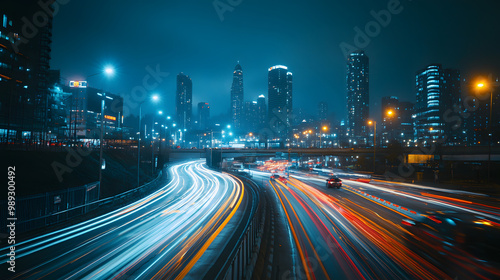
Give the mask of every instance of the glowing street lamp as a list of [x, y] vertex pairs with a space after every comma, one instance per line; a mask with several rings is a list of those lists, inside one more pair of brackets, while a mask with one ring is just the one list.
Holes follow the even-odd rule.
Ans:
[[115, 69], [111, 66], [106, 66], [104, 70], [104, 73], [109, 76], [113, 76], [115, 73]]
[[375, 126], [374, 127], [374, 139], [373, 148], [374, 146], [373, 155], [373, 172], [375, 172], [376, 160], [376, 125], [377, 125], [376, 121], [371, 121], [371, 120], [367, 122], [369, 123], [367, 124]]
[[491, 84], [487, 84], [483, 82], [481, 82], [476, 85], [478, 89], [480, 91], [489, 89], [490, 95], [490, 102], [489, 106], [490, 112], [489, 110], [488, 129], [489, 142], [488, 163], [488, 182], [492, 182], [490, 181], [491, 177], [490, 175], [491, 163], [491, 155], [492, 135], [491, 127], [492, 119], [492, 107], [493, 91], [493, 87], [499, 85]]
[[[322, 134], [320, 131], [319, 135], [320, 143], [320, 147], [319, 147], [321, 150], [322, 146]], [[327, 131], [328, 129], [328, 127], [327, 126], [323, 126], [322, 129], [323, 131]]]
[[[138, 148], [138, 152], [137, 171], [137, 186], [140, 187], [140, 160], [141, 142], [141, 134], [142, 110], [142, 104], [148, 100], [146, 99], [139, 103], [139, 131]], [[157, 102], [161, 99], [159, 97], [156, 93], [155, 95], [151, 96], [151, 100], [156, 103]]]

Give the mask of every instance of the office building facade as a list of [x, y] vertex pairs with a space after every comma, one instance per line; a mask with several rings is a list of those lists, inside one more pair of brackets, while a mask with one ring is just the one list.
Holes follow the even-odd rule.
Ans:
[[198, 129], [203, 130], [205, 130], [209, 128], [210, 124], [210, 107], [209, 103], [205, 102], [199, 102], [198, 105], [198, 121], [197, 119], [198, 125]]
[[357, 51], [352, 53], [351, 53], [347, 59], [347, 110], [348, 114], [347, 121], [347, 128], [351, 144], [356, 145], [367, 145], [369, 109], [369, 57], [362, 51]]
[[243, 73], [241, 65], [238, 63], [235, 67], [233, 74], [233, 78], [231, 90], [231, 98], [230, 111], [233, 128], [238, 131], [242, 128], [242, 124], [245, 117], [243, 112], [244, 102]]
[[192, 81], [190, 77], [180, 72], [177, 76], [176, 102], [176, 118], [177, 124], [179, 129], [186, 130], [191, 128], [192, 114]]
[[[46, 13], [40, 10], [40, 7], [36, 1], [10, 1], [4, 4], [0, 13], [0, 93], [0, 140], [4, 141], [40, 144], [46, 140], [49, 129], [47, 119], [49, 88], [47, 81], [51, 54], [52, 30], [52, 13]], [[31, 19], [35, 13], [43, 13], [46, 20], [37, 30], [36, 34], [28, 33], [24, 27], [26, 18]]]
[[460, 135], [454, 126], [455, 122], [447, 121], [446, 117], [455, 105], [459, 105], [461, 100], [460, 71], [453, 69], [443, 69], [440, 64], [432, 64], [416, 73], [416, 92], [414, 141], [418, 145], [429, 146], [435, 143], [445, 143], [449, 145], [461, 144]]
[[293, 75], [289, 70], [287, 66], [277, 65], [270, 68], [268, 72], [268, 124], [273, 134], [272, 137], [280, 142], [284, 146], [286, 142], [290, 137], [292, 121], [293, 97]]

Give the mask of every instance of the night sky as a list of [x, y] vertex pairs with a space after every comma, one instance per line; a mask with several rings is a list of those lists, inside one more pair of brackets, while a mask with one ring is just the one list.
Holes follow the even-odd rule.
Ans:
[[[231, 11], [224, 12], [222, 22], [211, 1], [176, 0], [162, 1], [101, 1], [95, 0], [73, 1], [61, 6], [54, 20], [51, 68], [60, 70], [63, 78], [69, 80], [80, 79], [100, 71], [107, 64], [117, 67], [117, 74], [111, 80], [102, 75], [89, 78], [89, 85], [123, 95], [129, 94], [134, 87], [141, 84], [148, 65], [154, 68], [159, 64], [161, 71], [171, 73], [154, 92], [161, 94], [162, 102], [158, 105], [147, 104], [146, 112], [158, 108], [174, 115], [175, 105], [176, 75], [182, 71], [193, 79], [193, 114], [198, 102], [205, 101], [212, 104], [212, 116], [228, 112], [232, 72], [239, 59], [244, 71], [245, 100], [254, 100], [261, 94], [267, 95], [267, 68], [278, 64], [287, 65], [294, 76], [294, 108], [301, 107], [309, 114], [316, 114], [318, 101], [327, 101], [337, 119], [345, 118], [346, 104], [346, 59], [339, 46], [342, 41], [354, 46], [355, 26], [365, 30], [366, 24], [374, 19], [370, 12], [385, 9], [391, 1], [283, 1], [244, 0]], [[416, 1], [400, 0], [401, 13], [392, 16], [390, 23], [372, 38], [365, 50], [370, 59], [370, 108], [372, 116], [380, 116], [380, 99], [384, 96], [394, 95], [405, 101], [415, 101], [414, 82], [415, 72], [431, 63], [441, 63], [446, 68], [459, 68], [463, 74], [472, 75], [494, 73], [494, 77], [500, 75], [499, 2], [495, 1]]]

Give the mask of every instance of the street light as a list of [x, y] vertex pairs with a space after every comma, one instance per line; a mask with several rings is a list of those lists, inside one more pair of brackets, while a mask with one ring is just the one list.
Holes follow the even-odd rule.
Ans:
[[[322, 137], [322, 133], [320, 132], [319, 136], [320, 140], [320, 147], [319, 147], [321, 150], [322, 146], [322, 139], [321, 141]], [[328, 129], [328, 127], [327, 126], [323, 126], [322, 129], [323, 131], [327, 131]]]
[[488, 147], [489, 145], [488, 152], [488, 183], [490, 183], [491, 175], [491, 156], [492, 136], [491, 126], [492, 120], [492, 107], [493, 91], [493, 87], [499, 85], [492, 84], [488, 85], [485, 83], [481, 82], [477, 84], [477, 89], [481, 90], [485, 89], [486, 91], [489, 87], [490, 96], [489, 113], [488, 126], [487, 131], [488, 129], [489, 142]]
[[[138, 188], [140, 185], [140, 160], [141, 140], [141, 132], [142, 110], [142, 106], [145, 101], [147, 101], [147, 99], [140, 102], [139, 107], [139, 129], [138, 148], [138, 153], [137, 172], [137, 182]], [[155, 94], [151, 98], [152, 101], [155, 102], [159, 101], [159, 96]]]
[[100, 146], [99, 167], [99, 189], [98, 200], [100, 195], [100, 190], [102, 179], [102, 171], [105, 166], [103, 163], [103, 144], [104, 124], [104, 120], [105, 100], [108, 99], [112, 100], [114, 99], [106, 95], [106, 93], [98, 93], [96, 94], [102, 97], [101, 106], [101, 119], [100, 140]]
[[[104, 115], [105, 103], [105, 99], [109, 99], [112, 100], [114, 99], [106, 95], [106, 93], [97, 93], [98, 95], [102, 97], [101, 106], [101, 120], [100, 141], [99, 172], [99, 185], [98, 200], [100, 196], [100, 189], [102, 182], [102, 170], [104, 166], [103, 163], [103, 145], [104, 123]], [[109, 69], [114, 69], [110, 66], [108, 66], [103, 71], [90, 75], [87, 76], [87, 81], [89, 77], [98, 75], [103, 73], [109, 76], [110, 76], [115, 72], [113, 71], [109, 72]], [[76, 139], [76, 112], [75, 114], [75, 141]]]
[[104, 70], [105, 73], [109, 76], [113, 76], [115, 73], [115, 69], [111, 66], [106, 66]]
[[369, 123], [367, 124], [375, 126], [374, 127], [374, 141], [373, 148], [374, 146], [373, 155], [373, 172], [375, 172], [376, 164], [376, 123], [377, 125], [376, 121], [371, 121], [371, 120], [367, 122]]
[[[151, 161], [152, 165], [152, 176], [154, 176], [155, 163], [154, 150], [154, 132], [155, 134], [154, 125], [156, 124], [154, 120], [154, 113], [152, 118], [151, 135], [151, 153], [152, 157]], [[159, 133], [160, 141], [160, 152], [161, 150], [161, 128], [160, 131], [160, 135]], [[153, 97], [153, 100], [158, 101], [159, 99], [156, 95]], [[159, 116], [163, 115], [163, 111], [159, 110], [158, 113]], [[155, 98], [154, 98], [155, 96], [157, 97]]]

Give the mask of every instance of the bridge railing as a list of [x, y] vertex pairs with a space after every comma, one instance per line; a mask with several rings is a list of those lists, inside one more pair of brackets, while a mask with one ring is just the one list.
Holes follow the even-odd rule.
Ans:
[[216, 279], [238, 280], [245, 279], [251, 279], [254, 266], [256, 262], [258, 253], [260, 246], [264, 225], [266, 208], [265, 202], [261, 200], [260, 193], [261, 190], [253, 181], [238, 174], [238, 176], [245, 184], [249, 186], [252, 191], [253, 195], [252, 207], [250, 217], [247, 222], [244, 229], [238, 239], [237, 245], [233, 249], [230, 255], [216, 277]]
[[[120, 205], [126, 202], [139, 199], [147, 195], [159, 187], [164, 171], [162, 170], [155, 179], [147, 183], [140, 187], [103, 199], [98, 199], [100, 184], [97, 182], [78, 187], [55, 191], [37, 195], [16, 198], [16, 211], [15, 215], [16, 221], [16, 232], [22, 233], [53, 225], [81, 216], [99, 208], [109, 204]], [[6, 219], [0, 220], [1, 233], [5, 234], [7, 230]], [[0, 209], [7, 209], [7, 205], [8, 201], [0, 201]]]

